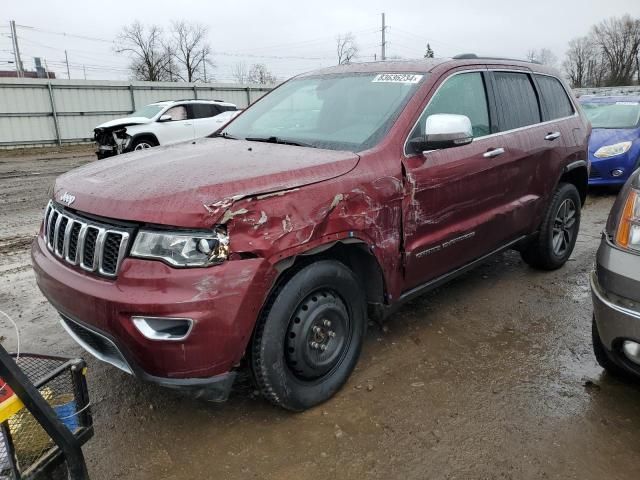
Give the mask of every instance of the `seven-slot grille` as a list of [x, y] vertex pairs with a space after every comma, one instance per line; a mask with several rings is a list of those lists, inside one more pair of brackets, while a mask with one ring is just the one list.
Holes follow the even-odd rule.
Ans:
[[116, 276], [121, 262], [126, 253], [130, 234], [123, 230], [78, 217], [67, 213], [50, 201], [45, 211], [44, 224], [44, 236], [48, 249], [64, 261], [72, 265], [78, 265], [84, 270], [98, 273], [103, 276], [112, 277]]

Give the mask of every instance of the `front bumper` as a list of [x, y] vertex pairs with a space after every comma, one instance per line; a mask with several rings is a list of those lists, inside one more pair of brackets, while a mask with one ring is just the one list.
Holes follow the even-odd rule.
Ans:
[[623, 341], [628, 340], [640, 343], [640, 256], [623, 251], [612, 245], [606, 235], [604, 235], [597, 256], [596, 269], [591, 276], [591, 287], [595, 320], [600, 338], [611, 359], [619, 365], [635, 373], [640, 375], [640, 367], [628, 360], [622, 351]]
[[591, 276], [591, 286], [595, 318], [602, 343], [610, 351], [614, 351], [619, 343], [626, 339], [635, 341], [640, 343], [640, 305], [629, 300], [606, 291], [601, 286], [598, 281], [597, 275], [594, 271]]
[[[591, 151], [589, 154], [591, 165], [589, 181], [589, 186], [622, 186], [638, 166], [640, 159], [628, 152], [622, 155], [602, 159], [594, 157]], [[612, 176], [612, 172], [617, 169], [623, 170], [623, 174], [617, 177]]]
[[[116, 279], [106, 279], [77, 269], [61, 262], [48, 250], [40, 234], [32, 244], [32, 260], [38, 286], [50, 302], [62, 315], [65, 328], [90, 353], [140, 378], [169, 387], [193, 390], [212, 399], [226, 397], [218, 391], [230, 388], [234, 375], [233, 370], [242, 358], [261, 307], [275, 277], [275, 273], [264, 259], [233, 260], [208, 268], [174, 269], [160, 262], [128, 258], [124, 260]], [[182, 317], [193, 319], [193, 327], [188, 337], [181, 341], [160, 341], [147, 339], [132, 325], [131, 316]]]

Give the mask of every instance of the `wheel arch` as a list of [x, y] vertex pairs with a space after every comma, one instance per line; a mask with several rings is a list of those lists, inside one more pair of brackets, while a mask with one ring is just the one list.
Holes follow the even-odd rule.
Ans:
[[557, 183], [557, 184], [564, 183], [569, 183], [574, 185], [578, 191], [582, 205], [583, 207], [586, 200], [588, 189], [588, 162], [585, 160], [578, 160], [565, 166]]
[[140, 132], [142, 133], [137, 133], [132, 136], [129, 145], [129, 151], [136, 141], [143, 139], [148, 139], [152, 140], [155, 144], [157, 146], [161, 145], [160, 144], [157, 137], [154, 133], [150, 132]]
[[[383, 271], [378, 260], [372, 252], [370, 247], [365, 241], [355, 238], [349, 238], [325, 243], [310, 249], [279, 260], [274, 266], [277, 272], [277, 276], [265, 298], [252, 333], [251, 337], [255, 336], [255, 331], [266, 309], [271, 303], [281, 287], [301, 269], [319, 260], [335, 260], [344, 264], [353, 271], [360, 280], [365, 292], [369, 317], [376, 321], [381, 322], [384, 316], [387, 289]], [[251, 339], [246, 349], [249, 350], [252, 343]]]

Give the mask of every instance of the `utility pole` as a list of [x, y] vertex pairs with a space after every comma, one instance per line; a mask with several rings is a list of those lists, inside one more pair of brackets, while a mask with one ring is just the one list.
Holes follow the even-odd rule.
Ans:
[[204, 51], [203, 52], [203, 65], [204, 79], [204, 83], [207, 83], [206, 64], [206, 55]]
[[385, 38], [386, 30], [385, 18], [385, 14], [384, 12], [381, 14], [382, 18], [382, 27], [381, 34], [382, 32], [381, 53], [381, 59], [383, 62], [386, 58], [386, 42]]
[[51, 79], [50, 74], [48, 67], [48, 65], [46, 59], [47, 58], [43, 58], [43, 59], [45, 66], [46, 75], [47, 79]]
[[20, 56], [18, 40], [16, 29], [15, 21], [11, 19], [10, 23], [10, 27], [12, 40], [14, 56], [14, 60], [16, 65], [16, 69], [18, 77], [24, 77], [24, 72], [22, 62]]
[[68, 77], [69, 80], [70, 78], [70, 73], [68, 57], [67, 50], [65, 50], [65, 58], [67, 71]]
[[87, 80], [86, 69], [86, 65], [83, 64], [84, 80]]

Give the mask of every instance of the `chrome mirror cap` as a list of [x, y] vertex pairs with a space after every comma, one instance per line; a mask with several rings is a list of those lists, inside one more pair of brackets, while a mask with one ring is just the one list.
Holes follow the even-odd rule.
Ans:
[[445, 148], [449, 146], [464, 145], [472, 142], [473, 138], [473, 133], [471, 121], [467, 116], [454, 114], [434, 114], [427, 117], [425, 124], [425, 140], [427, 144], [445, 144], [439, 148]]

